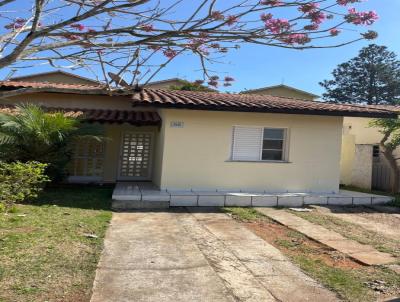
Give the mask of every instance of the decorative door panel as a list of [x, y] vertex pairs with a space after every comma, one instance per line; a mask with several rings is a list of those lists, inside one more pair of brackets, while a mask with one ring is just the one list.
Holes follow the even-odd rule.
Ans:
[[119, 168], [119, 180], [151, 180], [151, 166], [153, 137], [153, 133], [129, 132], [124, 132], [122, 138]]

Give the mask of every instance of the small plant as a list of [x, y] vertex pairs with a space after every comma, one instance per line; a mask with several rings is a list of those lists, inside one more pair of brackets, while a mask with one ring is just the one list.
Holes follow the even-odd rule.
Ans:
[[29, 162], [25, 163], [17, 162], [7, 163], [0, 161], [0, 211], [7, 212], [14, 207], [15, 203], [25, 201], [31, 198], [35, 198], [49, 180], [49, 178], [44, 174], [47, 164], [36, 162]]

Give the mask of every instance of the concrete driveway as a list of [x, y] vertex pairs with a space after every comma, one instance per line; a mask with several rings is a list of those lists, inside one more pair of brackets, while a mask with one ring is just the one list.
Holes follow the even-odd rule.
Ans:
[[107, 232], [104, 250], [97, 270], [91, 302], [154, 301], [172, 301], [176, 302], [201, 301], [321, 301], [327, 302], [338, 300], [335, 294], [326, 289], [303, 273], [276, 249], [243, 226], [237, 223], [227, 215], [207, 208], [182, 208], [160, 212], [114, 213], [111, 225]]

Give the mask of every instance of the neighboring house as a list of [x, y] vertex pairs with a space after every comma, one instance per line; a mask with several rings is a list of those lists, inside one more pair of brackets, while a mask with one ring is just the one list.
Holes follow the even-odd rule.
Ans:
[[146, 85], [146, 88], [157, 89], [168, 89], [172, 86], [180, 86], [186, 83], [186, 81], [178, 78], [170, 78], [172, 79], [168, 79], [159, 81], [153, 81]]
[[[353, 186], [368, 189], [373, 189], [390, 190], [392, 178], [390, 167], [381, 153], [379, 148], [379, 144], [383, 136], [376, 127], [371, 127], [370, 123], [373, 119], [367, 118], [345, 117], [343, 123], [343, 130], [341, 164], [341, 184]], [[383, 110], [388, 110], [400, 113], [400, 106], [381, 105], [377, 105], [368, 107]]]
[[293, 98], [312, 101], [317, 99], [319, 96], [299, 89], [282, 84], [280, 85], [271, 86], [255, 89], [248, 90], [241, 92], [244, 94], [251, 94], [268, 95]]
[[31, 82], [49, 82], [53, 83], [76, 84], [99, 85], [98, 81], [70, 73], [60, 70], [55, 71], [46, 72], [28, 75], [23, 76], [13, 77], [9, 79], [10, 81]]
[[102, 144], [86, 140], [77, 144], [70, 170], [70, 182], [88, 182], [111, 183], [126, 181], [151, 181], [161, 189], [198, 190], [247, 190], [277, 192], [339, 192], [340, 160], [343, 116], [375, 118], [380, 117], [394, 117], [394, 113], [384, 110], [356, 106], [331, 104], [264, 95], [209, 93], [188, 91], [175, 91], [156, 89], [145, 89], [140, 92], [121, 92], [111, 97], [102, 85], [65, 84], [30, 81], [0, 81], [2, 110], [8, 112], [16, 103], [27, 102], [36, 103], [46, 107], [55, 108], [80, 114], [89, 122], [100, 123], [109, 139]]

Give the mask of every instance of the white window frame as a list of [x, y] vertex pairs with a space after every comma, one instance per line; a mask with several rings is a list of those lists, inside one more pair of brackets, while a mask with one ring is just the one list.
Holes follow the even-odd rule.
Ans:
[[[281, 163], [285, 163], [289, 162], [289, 150], [290, 132], [288, 127], [282, 127], [260, 126], [254, 126], [236, 125], [232, 125], [232, 136], [230, 152], [230, 161], [241, 162], [264, 162]], [[262, 132], [260, 146], [259, 155], [258, 159], [250, 160], [242, 160], [234, 159], [235, 136], [235, 127], [252, 128], [256, 128], [261, 130]], [[263, 146], [264, 136], [264, 129], [275, 129], [284, 130], [283, 144], [282, 149], [282, 160], [263, 160], [262, 157]], [[272, 150], [271, 148], [266, 150]]]
[[[96, 156], [95, 158], [97, 162], [97, 160], [101, 160], [103, 161], [103, 165], [101, 173], [101, 175], [75, 175], [75, 167], [72, 167], [72, 171], [70, 171], [70, 176], [69, 174], [68, 181], [71, 182], [101, 182], [103, 179], [104, 172], [105, 158], [105, 151], [106, 146], [104, 142], [100, 142], [102, 145], [103, 150], [103, 154], [100, 156]], [[71, 160], [72, 162], [76, 159], [84, 160], [84, 170], [85, 174], [89, 174], [87, 172], [88, 159], [91, 159], [92, 157], [86, 154], [84, 155], [79, 155], [73, 154]], [[87, 153], [88, 144], [88, 141], [83, 141], [84, 145], [85, 143], [85, 149]], [[77, 140], [76, 144], [83, 143], [79, 141], [78, 141]], [[73, 150], [75, 151], [76, 146]]]

